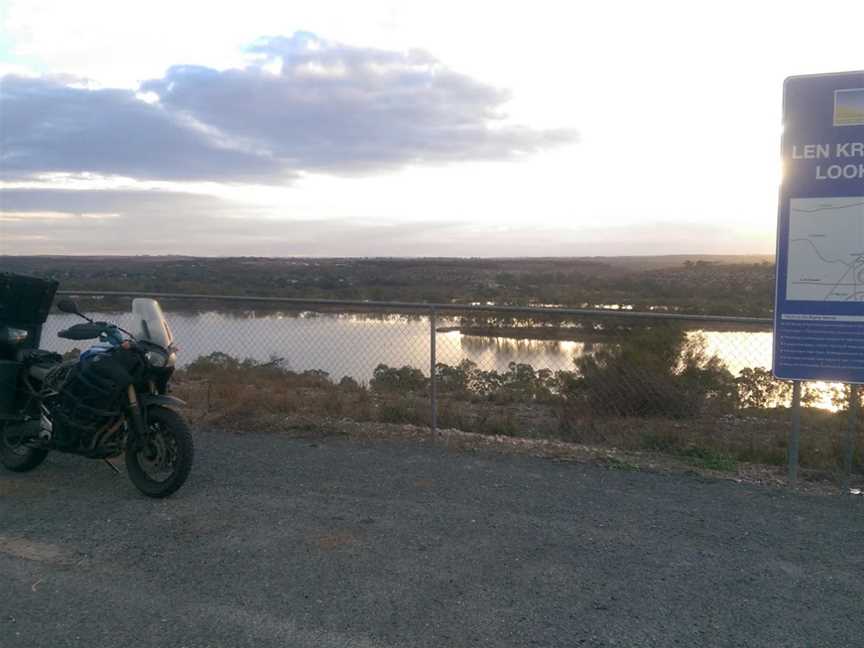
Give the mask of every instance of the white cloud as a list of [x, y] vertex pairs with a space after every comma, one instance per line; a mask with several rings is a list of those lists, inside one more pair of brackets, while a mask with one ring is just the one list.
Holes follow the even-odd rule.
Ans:
[[[507, 93], [444, 67], [429, 54], [354, 47], [326, 41], [306, 32], [260, 40], [249, 49], [261, 57], [255, 64], [221, 71], [203, 66], [173, 66], [162, 77], [142, 83], [138, 90], [93, 87], [69, 76], [34, 78], [10, 76], [0, 78], [0, 108], [3, 114], [1, 173], [12, 178], [49, 172], [114, 174], [142, 179], [195, 180], [207, 179], [235, 182], [283, 183], [303, 172], [366, 173], [412, 164], [455, 162], [476, 159], [505, 159], [574, 140], [571, 131], [541, 130], [504, 123], [502, 109]], [[272, 62], [279, 61], [279, 74], [273, 73]], [[324, 73], [309, 74], [309, 65]]]
[[[443, 65], [491, 87], [511, 90], [496, 107], [535, 132], [578, 125], [581, 144], [495, 164], [473, 161], [448, 167], [411, 165], [396, 172], [386, 163], [366, 167], [374, 176], [333, 178], [316, 172], [337, 169], [324, 165], [285, 186], [195, 181], [195, 191], [211, 191], [251, 205], [266, 205], [267, 218], [419, 223], [438, 220], [552, 227], [568, 237], [571, 230], [587, 234], [602, 224], [615, 225], [621, 250], [657, 249], [663, 245], [638, 224], [667, 223], [659, 231], [684, 252], [706, 251], [727, 243], [771, 252], [775, 226], [781, 82], [789, 74], [864, 68], [860, 35], [864, 6], [859, 0], [830, 0], [815, 9], [809, 1], [755, 3], [741, 0], [718, 4], [683, 2], [568, 3], [539, 0], [530, 4], [444, 0], [430, 3], [378, 0], [350, 4], [340, 0], [294, 3], [246, 0], [241, 11], [227, 3], [162, 0], [133, 4], [99, 0], [83, 3], [11, 0], [4, 36], [19, 68], [94, 78], [101, 88], [137, 89], [140, 81], [166, 78], [166, 69], [177, 63], [215, 71], [217, 80], [259, 62], [272, 80], [283, 73], [285, 56], [242, 49], [263, 35], [309, 30], [349, 46], [404, 53], [420, 46]], [[266, 138], [262, 125], [244, 124], [228, 137], [229, 114], [211, 116], [230, 146], [256, 151]], [[318, 60], [292, 70], [318, 82], [342, 78], [351, 68]], [[189, 99], [165, 94], [165, 101], [201, 115], [207, 110]], [[700, 227], [705, 238], [675, 236], [673, 225]], [[464, 248], [441, 239], [442, 255]], [[292, 152], [278, 141], [265, 143], [286, 156]], [[308, 148], [327, 161], [326, 143]], [[177, 182], [164, 183], [163, 189], [183, 189]], [[203, 89], [200, 77], [185, 87]]]

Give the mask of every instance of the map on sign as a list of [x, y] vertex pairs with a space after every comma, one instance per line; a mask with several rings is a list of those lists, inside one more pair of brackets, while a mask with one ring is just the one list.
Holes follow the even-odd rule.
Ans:
[[843, 89], [835, 91], [835, 101], [834, 126], [845, 126], [864, 125], [864, 88], [857, 88], [855, 89]]
[[786, 300], [815, 301], [864, 302], [864, 196], [847, 198], [807, 198], [791, 200], [789, 216], [789, 262], [787, 274]]

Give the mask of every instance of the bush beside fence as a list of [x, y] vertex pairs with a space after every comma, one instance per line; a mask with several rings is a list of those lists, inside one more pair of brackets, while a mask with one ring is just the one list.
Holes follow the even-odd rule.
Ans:
[[[178, 373], [177, 392], [195, 405], [200, 420], [239, 427], [265, 427], [278, 418], [297, 414], [458, 428], [483, 433], [546, 438], [676, 454], [698, 463], [728, 469], [739, 461], [779, 464], [785, 463], [791, 384], [775, 380], [766, 367], [762, 336], [769, 323], [751, 318], [662, 317], [652, 314], [514, 308], [411, 304], [325, 303], [294, 300], [266, 300], [269, 337], [262, 335], [256, 314], [243, 310], [236, 318], [244, 339], [215, 339], [213, 324], [224, 326], [226, 316], [215, 312], [232, 307], [232, 301], [196, 296], [196, 310], [190, 314], [182, 295], [161, 299], [167, 314], [184, 313], [186, 329], [178, 342], [187, 361]], [[833, 471], [839, 467], [848, 393], [841, 386], [804, 385], [801, 466]], [[721, 357], [709, 348], [710, 327], [735, 331], [734, 357]], [[190, 357], [188, 346], [201, 348], [205, 342], [218, 349]], [[549, 345], [556, 354], [537, 352], [536, 345]], [[504, 366], [497, 360], [502, 353], [513, 359]], [[339, 307], [350, 309], [352, 315], [334, 315]], [[353, 376], [338, 369], [354, 366]], [[860, 469], [860, 454], [856, 454], [855, 468]]]

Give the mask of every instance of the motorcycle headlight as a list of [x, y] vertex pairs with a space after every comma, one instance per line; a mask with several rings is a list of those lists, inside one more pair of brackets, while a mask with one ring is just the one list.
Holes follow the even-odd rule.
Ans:
[[152, 349], [145, 354], [145, 358], [150, 365], [155, 368], [164, 368], [169, 366], [173, 366], [176, 359], [176, 355], [173, 351], [169, 354], [158, 350]]

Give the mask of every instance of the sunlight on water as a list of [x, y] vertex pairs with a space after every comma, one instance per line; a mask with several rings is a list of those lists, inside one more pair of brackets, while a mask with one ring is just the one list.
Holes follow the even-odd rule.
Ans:
[[[718, 356], [734, 376], [738, 376], [742, 369], [750, 367], [761, 367], [767, 369], [772, 368], [772, 355], [773, 333], [764, 331], [711, 331], [699, 330], [688, 333], [690, 337], [701, 335], [705, 341], [705, 349], [708, 354]], [[838, 411], [838, 407], [832, 403], [832, 391], [843, 388], [842, 383], [812, 382], [807, 384], [817, 395], [816, 400], [809, 406]]]
[[772, 362], [772, 333], [760, 331], [709, 331], [699, 330], [689, 332], [689, 337], [702, 336], [705, 341], [705, 350], [710, 355], [715, 355], [722, 359], [724, 363], [731, 373], [737, 376], [742, 369], [749, 367], [760, 367], [770, 369]]
[[[368, 381], [377, 365], [383, 363], [392, 366], [411, 365], [429, 373], [429, 318], [418, 315], [327, 314], [308, 311], [259, 314], [248, 312], [167, 313], [180, 350], [178, 361], [182, 367], [200, 356], [220, 351], [236, 357], [265, 361], [273, 357], [283, 358], [287, 367], [293, 370], [322, 369], [336, 379], [348, 375], [362, 382]], [[574, 358], [601, 347], [605, 343], [565, 340], [541, 340], [465, 335], [456, 330], [446, 330], [436, 335], [437, 361], [454, 365], [467, 358], [484, 370], [506, 371], [510, 362], [531, 364], [535, 369], [574, 370]], [[704, 337], [706, 353], [718, 356], [734, 376], [747, 367], [770, 368], [772, 359], [772, 333], [764, 331], [724, 331], [696, 330], [688, 335]], [[74, 316], [58, 314], [50, 316], [43, 330], [42, 348], [63, 352], [87, 344], [56, 338], [56, 332], [78, 321]], [[831, 390], [841, 387], [838, 383], [812, 383], [808, 386], [818, 394], [814, 406], [837, 410], [831, 402]], [[98, 317], [129, 328], [131, 324], [129, 313], [103, 313]], [[446, 329], [457, 324], [455, 320], [439, 317], [439, 326]]]

